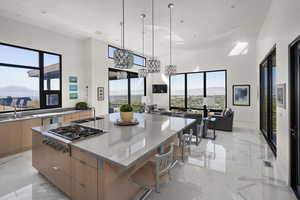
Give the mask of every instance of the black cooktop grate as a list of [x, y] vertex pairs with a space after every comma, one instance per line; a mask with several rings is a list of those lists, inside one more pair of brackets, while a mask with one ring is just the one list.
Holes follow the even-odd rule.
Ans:
[[61, 127], [54, 129], [49, 130], [49, 132], [58, 136], [66, 139], [72, 141], [81, 139], [86, 138], [90, 136], [98, 135], [102, 135], [104, 133], [103, 130], [96, 129], [83, 126], [79, 125], [71, 125], [69, 126]]

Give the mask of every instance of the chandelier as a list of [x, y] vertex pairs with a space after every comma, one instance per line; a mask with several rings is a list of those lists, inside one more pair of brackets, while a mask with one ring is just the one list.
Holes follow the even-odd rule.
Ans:
[[129, 50], [125, 49], [125, 32], [124, 34], [125, 28], [125, 11], [124, 0], [122, 0], [122, 14], [121, 33], [121, 49], [118, 49], [114, 51], [114, 55], [113, 60], [114, 58], [115, 67], [121, 69], [129, 69], [133, 67], [133, 53]]
[[159, 60], [155, 58], [154, 49], [154, 0], [152, 0], [152, 59], [147, 60], [147, 65], [146, 63], [147, 68], [147, 72], [150, 73], [160, 73], [160, 62]]
[[174, 6], [173, 2], [172, 4], [171, 2], [168, 6], [168, 7], [170, 10], [170, 64], [165, 67], [165, 75], [169, 76], [172, 75], [176, 74], [176, 69], [177, 69], [176, 65], [173, 65], [172, 62], [172, 9]]
[[[142, 52], [144, 57], [144, 51], [145, 37], [144, 38], [145, 32], [145, 28], [144, 23], [146, 15], [145, 14], [141, 14], [141, 16], [140, 16], [142, 20]], [[138, 69], [138, 76], [139, 78], [143, 78], [147, 77], [147, 69]]]

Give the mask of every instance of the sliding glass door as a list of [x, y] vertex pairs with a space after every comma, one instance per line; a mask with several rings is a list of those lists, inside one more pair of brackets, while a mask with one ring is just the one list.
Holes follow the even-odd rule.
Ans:
[[260, 128], [266, 139], [270, 145], [272, 150], [276, 153], [276, 142], [277, 135], [276, 114], [276, 50], [274, 49], [266, 58], [260, 65]]

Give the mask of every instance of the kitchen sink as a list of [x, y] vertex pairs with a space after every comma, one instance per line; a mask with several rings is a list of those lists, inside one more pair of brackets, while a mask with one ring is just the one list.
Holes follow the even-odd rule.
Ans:
[[[87, 119], [83, 119], [72, 121], [72, 123], [80, 124], [92, 121], [94, 121], [94, 118], [85, 118]], [[104, 118], [101, 117], [96, 117], [96, 120], [100, 120]]]

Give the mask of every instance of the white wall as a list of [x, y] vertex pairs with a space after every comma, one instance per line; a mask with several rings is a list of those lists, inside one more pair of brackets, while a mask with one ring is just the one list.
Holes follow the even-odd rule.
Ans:
[[[108, 99], [109, 93], [108, 89], [109, 85], [108, 80], [108, 74], [109, 68], [114, 68], [114, 64], [113, 60], [108, 58], [108, 44], [102, 41], [94, 39], [87, 39], [85, 42], [85, 46], [87, 54], [86, 56], [88, 64], [90, 67], [87, 72], [88, 73], [89, 97], [89, 103], [93, 105], [96, 109], [97, 114], [103, 114], [108, 113]], [[104, 87], [105, 93], [105, 101], [97, 101], [97, 87]], [[137, 72], [139, 67], [135, 66], [127, 71]], [[147, 78], [147, 85], [151, 86], [151, 78]], [[148, 86], [147, 94], [150, 94], [149, 88]]]
[[[247, 55], [235, 56], [229, 57], [228, 55], [232, 48], [232, 46], [221, 46], [217, 48], [195, 51], [184, 51], [176, 50], [176, 59], [173, 63], [177, 65], [177, 72], [183, 72], [210, 71], [215, 70], [227, 70], [227, 105], [235, 111], [235, 126], [252, 128], [254, 129], [258, 129], [258, 121], [257, 117], [258, 113], [258, 93], [257, 95], [258, 81], [256, 63], [256, 38], [246, 40], [249, 44], [249, 51]], [[251, 107], [239, 106], [232, 106], [232, 84], [251, 84]], [[169, 94], [153, 94], [152, 98], [154, 103], [164, 107], [169, 107]], [[168, 83], [168, 78], [156, 75], [153, 79], [153, 84]]]
[[[272, 47], [272, 46], [276, 44], [277, 56], [276, 54], [277, 70], [277, 84], [285, 83], [289, 86], [288, 75], [288, 64], [289, 60], [288, 53], [288, 46], [296, 37], [300, 35], [300, 11], [299, 13], [300, 4], [300, 0], [273, 0], [270, 10], [266, 18], [257, 41], [257, 66], [267, 54]], [[279, 167], [281, 178], [289, 182], [290, 180], [290, 146], [289, 123], [289, 101], [287, 98], [287, 109], [277, 108], [277, 130], [278, 134], [277, 139], [277, 164]], [[287, 97], [289, 97], [289, 92], [287, 89]]]
[[[74, 38], [44, 29], [5, 18], [0, 17], [0, 42], [46, 51], [57, 53], [62, 55], [62, 105], [64, 107], [74, 107], [77, 102], [82, 101], [87, 101], [96, 108], [97, 114], [103, 114], [108, 113], [108, 68], [114, 68], [113, 60], [107, 58], [108, 44], [102, 41], [91, 39], [82, 39]], [[68, 77], [70, 76], [78, 76], [79, 96], [79, 100], [69, 100], [69, 86]], [[105, 87], [105, 101], [97, 101], [97, 87]], [[147, 84], [151, 87], [151, 78], [147, 79]], [[131, 71], [137, 72], [138, 67], [134, 67]]]
[[[85, 62], [84, 55], [84, 51], [83, 47], [84, 41], [72, 38], [66, 36], [33, 26], [8, 19], [0, 17], [0, 42], [21, 46], [25, 47], [57, 53], [62, 55], [62, 94], [62, 103], [63, 107], [74, 107], [77, 101], [86, 101], [86, 92], [85, 87], [87, 84], [87, 77], [86, 68], [88, 68]], [[79, 81], [79, 100], [69, 100], [68, 83], [68, 76], [77, 76]]]

